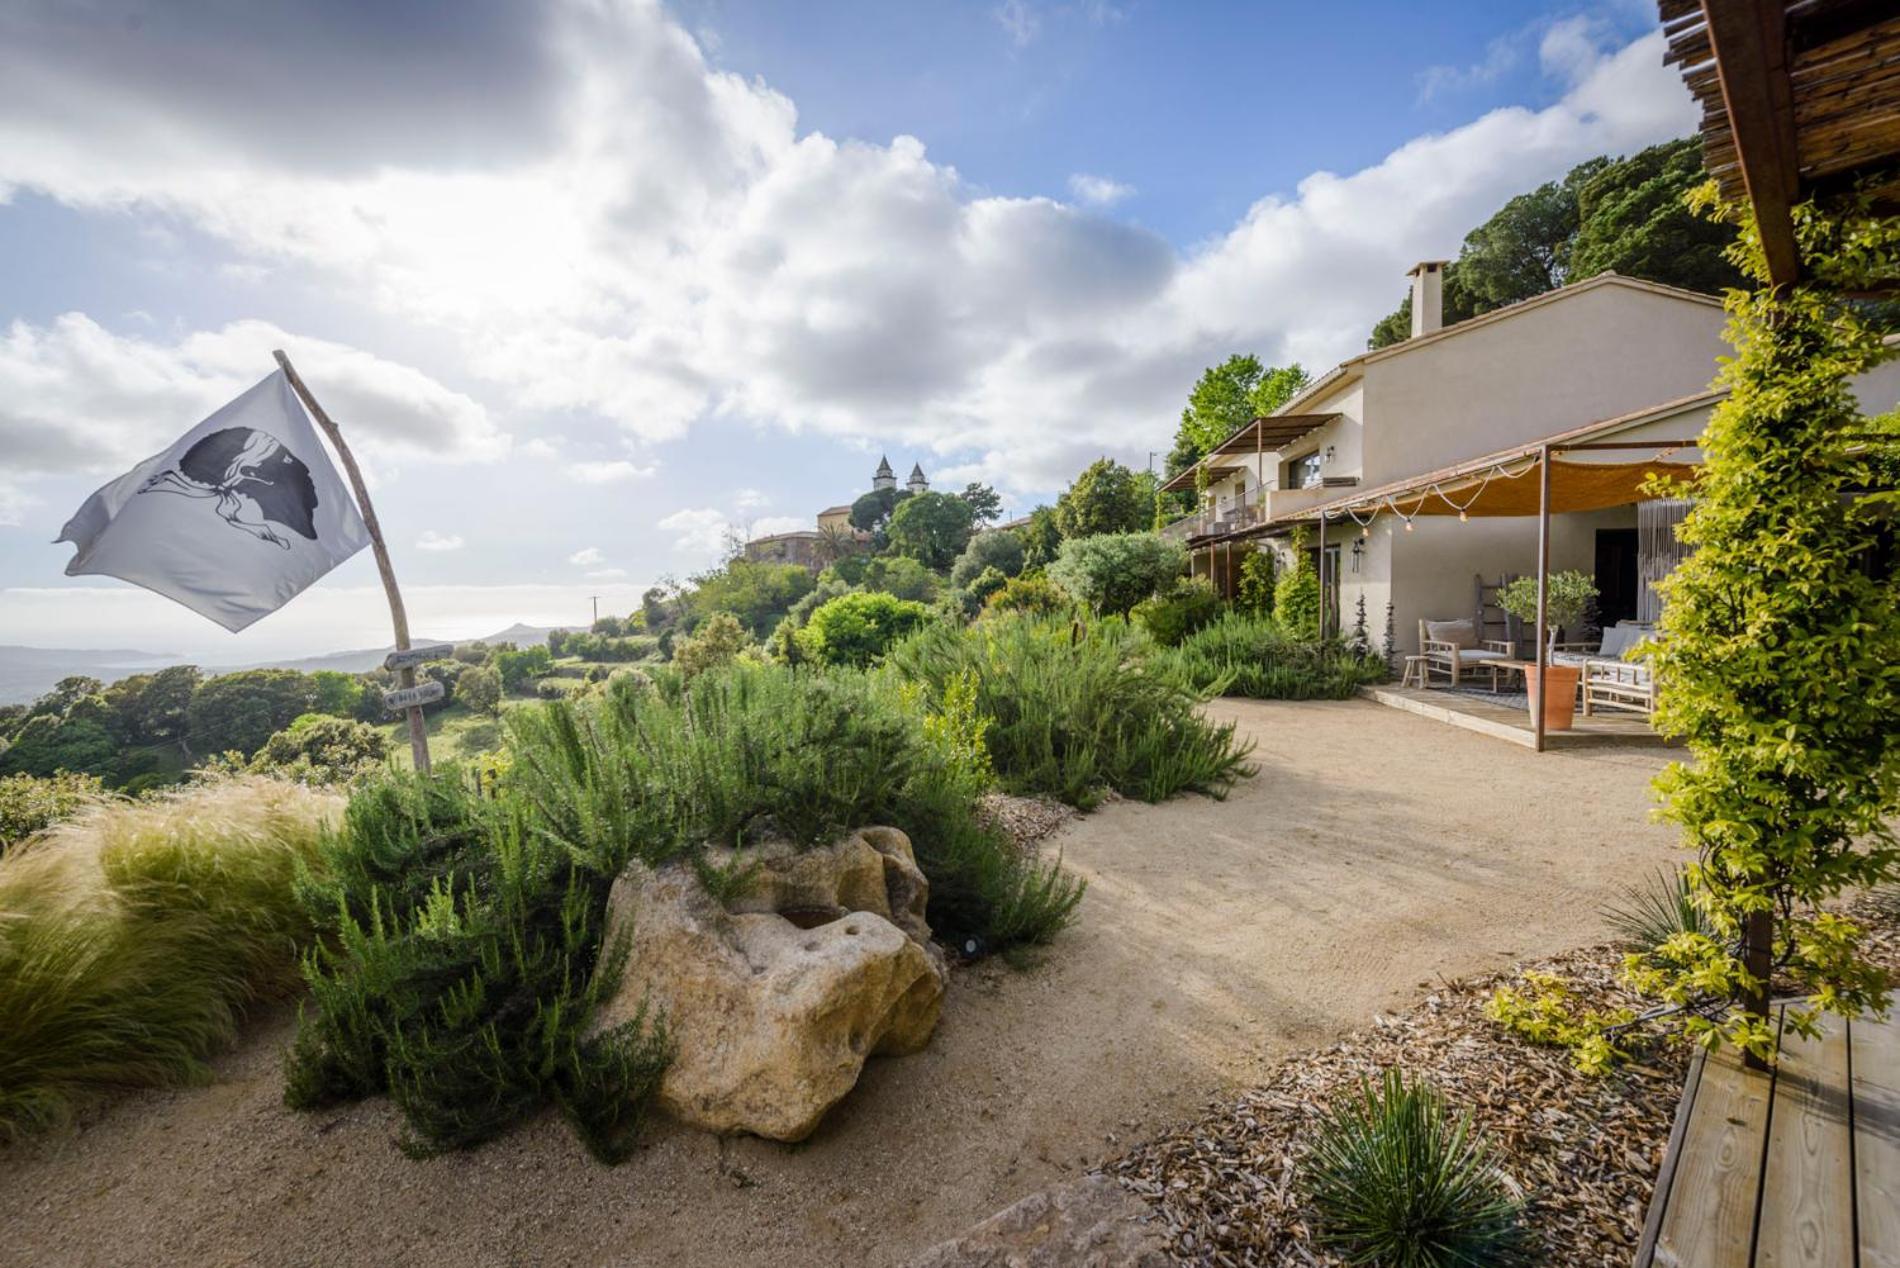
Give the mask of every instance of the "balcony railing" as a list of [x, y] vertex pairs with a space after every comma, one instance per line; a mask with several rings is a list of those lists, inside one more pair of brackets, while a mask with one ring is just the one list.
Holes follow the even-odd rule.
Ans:
[[1267, 519], [1272, 491], [1259, 488], [1253, 488], [1223, 505], [1203, 510], [1180, 518], [1166, 525], [1162, 530], [1164, 536], [1183, 541], [1208, 536], [1221, 536], [1258, 525]]

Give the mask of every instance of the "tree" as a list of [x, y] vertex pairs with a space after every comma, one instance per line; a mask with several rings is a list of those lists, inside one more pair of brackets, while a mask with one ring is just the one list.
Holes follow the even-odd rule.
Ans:
[[1133, 471], [1119, 463], [1102, 457], [1084, 470], [1058, 500], [1055, 510], [1055, 524], [1064, 540], [1108, 534], [1138, 533], [1148, 528], [1152, 521], [1152, 500], [1144, 495]]
[[298, 718], [287, 728], [271, 736], [251, 760], [249, 769], [311, 784], [325, 785], [346, 782], [381, 766], [388, 757], [388, 738], [381, 729], [359, 722], [313, 711]]
[[494, 669], [486, 667], [470, 667], [464, 671], [457, 685], [457, 694], [462, 703], [474, 712], [491, 716], [499, 716], [502, 697], [501, 677]]
[[1271, 616], [1274, 611], [1276, 560], [1272, 550], [1256, 549], [1245, 554], [1240, 569], [1240, 576], [1236, 606], [1243, 610], [1262, 616]]
[[1309, 377], [1297, 362], [1284, 367], [1265, 367], [1256, 356], [1235, 354], [1220, 365], [1206, 369], [1191, 391], [1168, 458], [1167, 475], [1171, 478], [1200, 460], [1207, 452], [1255, 418], [1271, 413], [1305, 386]]
[[832, 599], [814, 611], [808, 624], [798, 635], [799, 644], [807, 657], [825, 664], [865, 666], [880, 660], [893, 644], [929, 620], [929, 610], [922, 604], [881, 593], [861, 592]]
[[1047, 506], [1038, 506], [1031, 513], [1021, 532], [1024, 548], [1024, 568], [1042, 568], [1053, 562], [1060, 547], [1062, 535], [1058, 526], [1055, 509]]
[[101, 774], [111, 770], [119, 748], [104, 724], [89, 718], [66, 718], [43, 713], [30, 718], [0, 755], [0, 776], [20, 774], [47, 777], [63, 772], [78, 774]]
[[538, 645], [526, 649], [498, 651], [494, 658], [494, 665], [505, 692], [513, 694], [524, 694], [530, 691], [534, 680], [547, 673], [552, 667], [552, 656], [546, 645]]
[[360, 677], [331, 670], [318, 670], [310, 675], [313, 692], [312, 711], [341, 718], [355, 717], [365, 687]]
[[982, 525], [990, 524], [1001, 518], [1003, 509], [1001, 497], [989, 486], [972, 481], [958, 496], [971, 507], [973, 524]]
[[[1444, 271], [1443, 318], [1447, 326], [1608, 270], [1711, 294], [1742, 283], [1742, 275], [1723, 255], [1735, 236], [1732, 228], [1694, 215], [1686, 197], [1703, 179], [1701, 142], [1693, 137], [1656, 145], [1624, 159], [1594, 158], [1576, 166], [1564, 178], [1514, 198], [1466, 238], [1458, 258]], [[1409, 294], [1396, 311], [1376, 324], [1369, 346], [1376, 349], [1400, 342], [1410, 336], [1411, 304]]]
[[83, 698], [101, 695], [104, 689], [100, 679], [88, 676], [73, 675], [60, 679], [53, 689], [35, 700], [28, 713], [28, 717], [47, 715], [63, 718], [75, 702]]
[[750, 561], [740, 558], [692, 579], [694, 587], [686, 602], [696, 622], [717, 611], [731, 612], [754, 637], [766, 635], [799, 599], [811, 591], [815, 583], [814, 575], [802, 565]]
[[749, 644], [746, 632], [732, 613], [716, 612], [698, 626], [692, 634], [677, 646], [673, 661], [683, 680], [688, 681], [706, 671], [731, 664]]
[[865, 590], [887, 593], [901, 599], [928, 602], [935, 598], [938, 586], [938, 577], [917, 560], [906, 556], [886, 556], [869, 559], [860, 573], [860, 586]]
[[219, 675], [205, 680], [194, 694], [186, 715], [191, 746], [201, 755], [235, 750], [248, 758], [274, 734], [313, 708], [315, 692], [309, 676], [290, 669], [254, 669]]
[[1726, 251], [1736, 237], [1732, 227], [1692, 212], [1688, 195], [1705, 180], [1701, 142], [1693, 137], [1650, 147], [1625, 160], [1608, 166], [1578, 189], [1580, 225], [1571, 247], [1567, 273], [1574, 280], [1609, 271], [1714, 294], [1746, 285], [1745, 275], [1728, 260]]
[[970, 541], [973, 524], [973, 512], [970, 504], [957, 496], [925, 491], [899, 503], [891, 517], [886, 531], [891, 549], [898, 554], [915, 559], [934, 572], [946, 571]]
[[1022, 540], [1016, 533], [1006, 530], [993, 530], [975, 535], [952, 566], [950, 574], [951, 585], [959, 589], [967, 588], [975, 578], [988, 568], [996, 568], [1006, 579], [1018, 575], [1024, 569], [1025, 555]]
[[853, 501], [848, 521], [853, 528], [872, 534], [878, 549], [883, 547], [885, 530], [898, 505], [913, 496], [908, 489], [880, 489], [865, 493]]
[[147, 745], [176, 742], [184, 737], [186, 712], [192, 694], [201, 678], [196, 666], [181, 665], [168, 667], [155, 673], [133, 675], [105, 687], [103, 696], [112, 716], [107, 726], [123, 744]]
[[1187, 554], [1182, 544], [1153, 533], [1138, 532], [1100, 535], [1064, 540], [1056, 562], [1047, 569], [1049, 578], [1073, 599], [1100, 614], [1126, 614], [1138, 603], [1171, 584], [1187, 567]]

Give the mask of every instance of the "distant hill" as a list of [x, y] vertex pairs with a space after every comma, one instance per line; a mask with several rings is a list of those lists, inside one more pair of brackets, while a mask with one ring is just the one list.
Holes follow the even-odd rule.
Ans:
[[[0, 704], [29, 702], [48, 692], [62, 678], [78, 675], [95, 677], [109, 683], [131, 675], [191, 661], [176, 653], [123, 649], [99, 650], [41, 648], [0, 644]], [[201, 665], [209, 673], [255, 668], [292, 668], [306, 673], [325, 669], [357, 674], [379, 666], [393, 646], [236, 665]], [[453, 640], [416, 637], [414, 643], [462, 641], [513, 642], [522, 646], [544, 642], [555, 629], [574, 630], [584, 626], [540, 627], [518, 623], [479, 640]]]

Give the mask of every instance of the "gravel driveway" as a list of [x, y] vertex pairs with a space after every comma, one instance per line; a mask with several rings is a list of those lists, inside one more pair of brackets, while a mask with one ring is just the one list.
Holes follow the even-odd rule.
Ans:
[[474, 1153], [412, 1163], [393, 1148], [394, 1116], [382, 1101], [309, 1116], [280, 1107], [279, 1054], [292, 1029], [289, 1015], [262, 1017], [210, 1087], [134, 1095], [102, 1109], [77, 1131], [0, 1154], [0, 1264], [668, 1264], [892, 1264], [1254, 1080], [1287, 1052], [1324, 1042], [1416, 997], [1427, 983], [1602, 940], [1598, 906], [1621, 881], [1674, 856], [1672, 830], [1648, 822], [1649, 781], [1667, 757], [1655, 749], [1536, 753], [1363, 701], [1336, 703], [1223, 702], [1213, 707], [1259, 741], [1260, 774], [1223, 802], [1193, 797], [1157, 807], [1118, 802], [1071, 824], [1044, 843], [1091, 883], [1077, 924], [1028, 972], [992, 963], [957, 975], [933, 1046], [914, 1058], [877, 1061], [813, 1140], [795, 1148], [661, 1127], [641, 1155], [616, 1170], [591, 1164], [558, 1119], [548, 1116]]

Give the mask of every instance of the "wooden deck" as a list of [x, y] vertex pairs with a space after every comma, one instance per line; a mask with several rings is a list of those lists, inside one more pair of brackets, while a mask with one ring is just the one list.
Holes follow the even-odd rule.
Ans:
[[[1424, 689], [1385, 684], [1360, 688], [1359, 695], [1376, 702], [1527, 747], [1534, 747], [1535, 738], [1527, 708], [1444, 689]], [[1558, 749], [1597, 746], [1657, 746], [1669, 743], [1653, 730], [1645, 717], [1622, 711], [1585, 717], [1579, 713], [1571, 730], [1547, 732], [1547, 749]]]
[[1811, 1041], [1786, 1033], [1777, 1070], [1749, 1073], [1732, 1047], [1692, 1062], [1636, 1261], [1637, 1268], [1900, 1268], [1900, 1020], [1847, 1022], [1827, 1017], [1821, 1037]]

